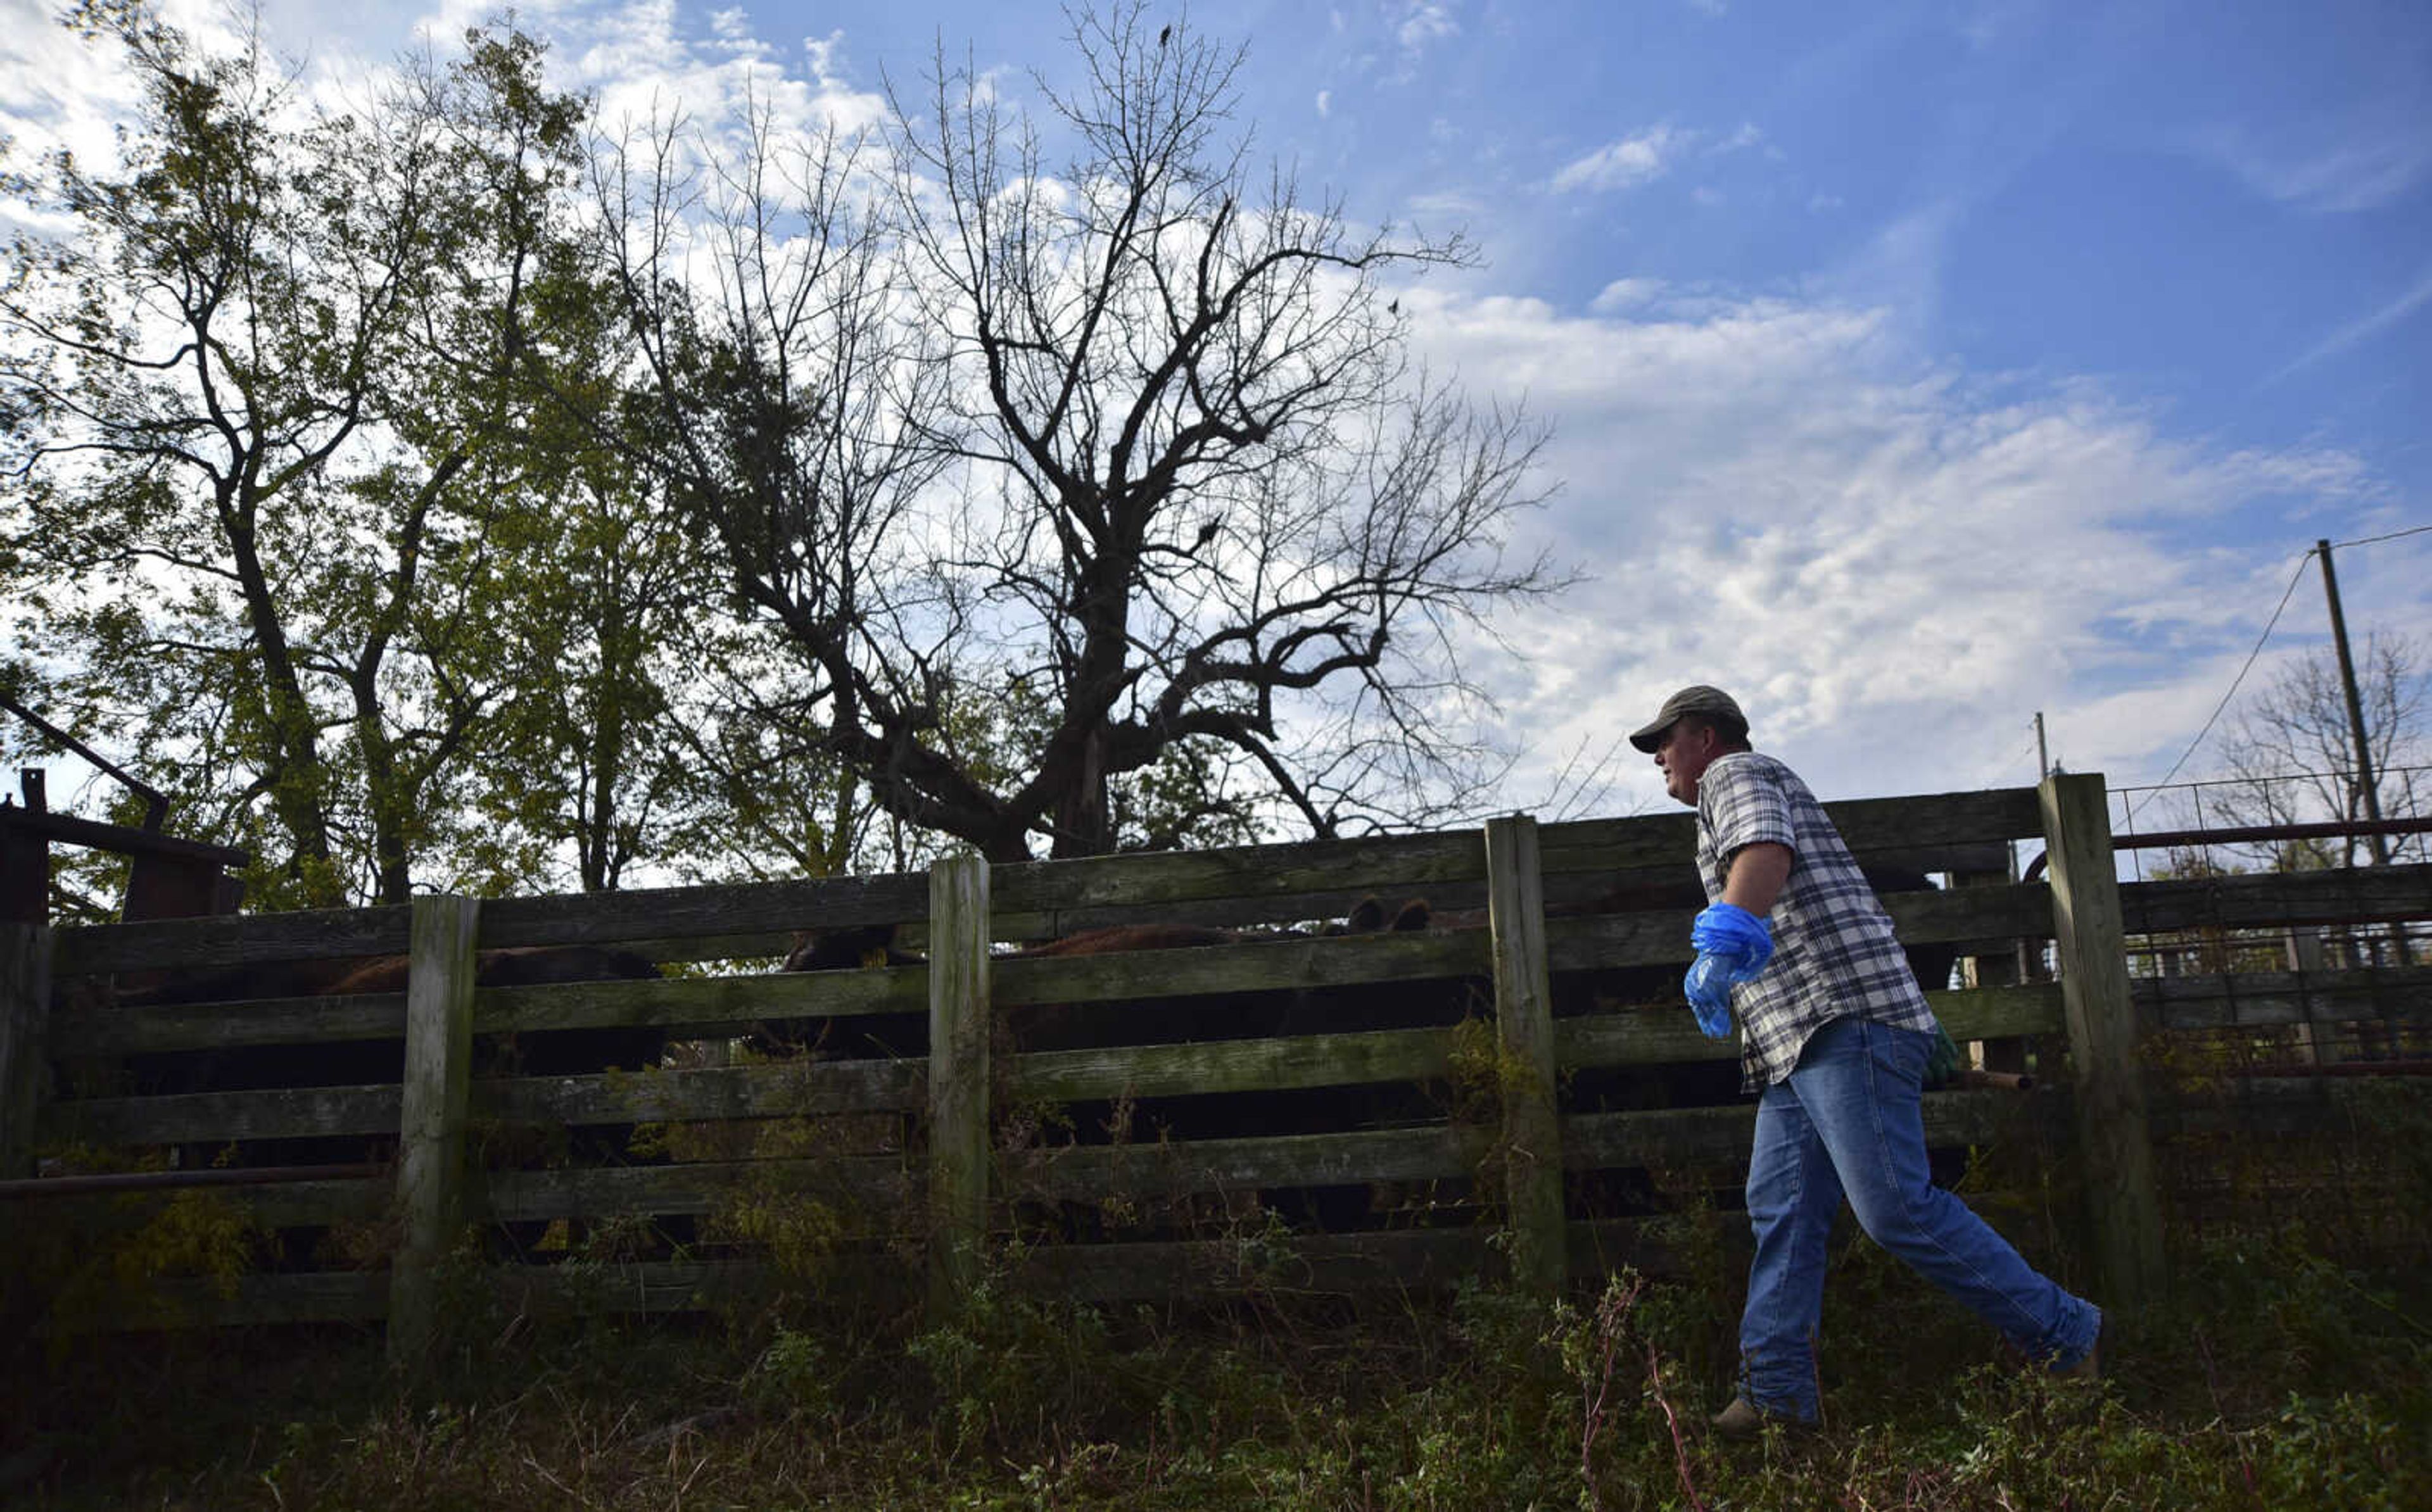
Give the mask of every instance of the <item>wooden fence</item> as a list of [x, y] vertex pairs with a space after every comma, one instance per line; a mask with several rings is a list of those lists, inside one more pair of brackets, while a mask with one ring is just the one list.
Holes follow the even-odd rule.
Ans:
[[[423, 1347], [466, 1232], [519, 1234], [534, 1264], [498, 1264], [484, 1281], [523, 1296], [646, 1312], [698, 1308], [770, 1283], [908, 1289], [925, 1267], [931, 1306], [950, 1310], [991, 1267], [1009, 1283], [1105, 1301], [1271, 1285], [1433, 1285], [1495, 1268], [1535, 1289], [1639, 1253], [1644, 1226], [1596, 1200], [1617, 1173], [1706, 1169], [1734, 1187], [1753, 1122], [1730, 1067], [1735, 1046], [1703, 1038], [1677, 1001], [1645, 1008], [1596, 998], [1597, 975], [1683, 965], [1690, 911], [1584, 912], [1621, 882], [1689, 880], [1691, 815], [1544, 825], [1517, 816], [1476, 832], [989, 867], [965, 857], [915, 875], [574, 897], [424, 899], [399, 907], [0, 932], [0, 1205], [6, 1222], [127, 1244], [177, 1202], [239, 1215], [251, 1233], [322, 1235], [289, 1268], [159, 1280], [141, 1314], [51, 1318], [47, 1326], [384, 1319], [400, 1357]], [[1903, 943], [1955, 949], [1968, 987], [1925, 983], [1945, 1026], [2003, 1066], [2037, 1044], [2038, 1090], [1940, 1090], [1926, 1097], [1928, 1142], [1947, 1148], [2052, 1134], [2084, 1196], [2099, 1295], [2129, 1303], [2159, 1285], [2162, 1261], [2152, 1137], [2227, 1116], [2149, 1104], [2145, 1050], [2154, 1033], [2365, 1019], [2423, 1023], [2427, 967], [2405, 966], [2131, 981], [2129, 936], [2432, 917], [2432, 867], [2118, 885], [2101, 777], [2077, 775], [2032, 788], [1831, 804], [1860, 859], [1948, 873], [1966, 885], [1885, 896]], [[1483, 913], [1478, 926], [1087, 956], [1015, 958], [990, 948], [1142, 918], [1243, 927], [1335, 917], [1368, 896]], [[1157, 1044], [1158, 1002], [1255, 994], [1441, 1000], [1467, 990], [1484, 1010], [1467, 1025], [1338, 1029]], [[157, 973], [408, 952], [406, 992], [140, 1008], [92, 1006], [93, 983]], [[398, 1083], [131, 1093], [113, 1068], [167, 1058], [403, 1041]], [[662, 962], [760, 962], [757, 972], [477, 989], [477, 948], [628, 946]], [[483, 1075], [500, 1036], [643, 1027], [666, 1032], [671, 1050], [656, 1069], [541, 1077]], [[927, 963], [786, 975], [765, 969], [795, 931], [893, 925], [926, 941]], [[1008, 1009], [1114, 1003], [1151, 1032], [1077, 1048], [1022, 1050], [989, 1029]], [[827, 1024], [830, 1043], [916, 1025], [922, 1055], [729, 1056], [761, 1025]], [[1274, 1193], [1401, 1192], [1409, 1201], [1330, 1233], [1269, 1217]], [[2303, 1121], [2354, 1095], [2350, 1079], [2294, 1076], [2248, 1087], [2255, 1115]], [[211, 1168], [215, 1151], [275, 1165], [300, 1148], [338, 1163], [325, 1169]], [[2009, 882], [2012, 840], [2045, 843], [2048, 882]], [[559, 1148], [509, 1162], [499, 1152], [537, 1130]], [[144, 1171], [171, 1148], [201, 1154], [173, 1177]], [[1070, 1242], [1004, 1245], [1051, 1231]]]

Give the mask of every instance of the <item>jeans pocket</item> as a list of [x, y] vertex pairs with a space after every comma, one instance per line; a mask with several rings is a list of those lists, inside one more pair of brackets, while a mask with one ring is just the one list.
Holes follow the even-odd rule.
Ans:
[[1923, 1073], [1934, 1048], [1934, 1036], [1930, 1033], [1900, 1026], [1866, 1020], [1862, 1029], [1870, 1057], [1881, 1070], [1914, 1088], [1921, 1089]]

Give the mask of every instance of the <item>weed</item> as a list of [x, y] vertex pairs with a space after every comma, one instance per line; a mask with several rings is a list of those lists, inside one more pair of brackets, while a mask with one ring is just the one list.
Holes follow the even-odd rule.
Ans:
[[[2302, 1230], [2218, 1235], [2178, 1252], [2172, 1299], [2120, 1331], [2118, 1372], [2100, 1384], [2056, 1381], [2001, 1357], [1970, 1321], [1854, 1249], [1837, 1261], [1828, 1389], [1832, 1429], [1816, 1439], [1733, 1447], [1694, 1434], [1726, 1383], [1736, 1279], [1705, 1249], [1723, 1220], [1687, 1213], [1668, 1235], [1674, 1257], [1707, 1255], [1676, 1282], [1624, 1269], [1555, 1302], [1473, 1284], [1443, 1297], [1309, 1300], [1279, 1286], [1246, 1302], [1111, 1309], [1020, 1294], [1018, 1252], [957, 1319], [934, 1326], [796, 1296], [782, 1315], [619, 1324], [529, 1306], [481, 1310], [466, 1272], [449, 1370], [412, 1394], [385, 1376], [377, 1334], [345, 1330], [93, 1339], [9, 1373], [0, 1418], [42, 1448], [40, 1471], [0, 1496], [31, 1507], [641, 1507], [1375, 1508], [2011, 1507], [2390, 1508], [2432, 1504], [2432, 1352], [2423, 1279], [2405, 1269], [2365, 1270], [2310, 1248]], [[1245, 1222], [1244, 1261], [1287, 1240]], [[614, 1253], [568, 1258], [616, 1274]]]

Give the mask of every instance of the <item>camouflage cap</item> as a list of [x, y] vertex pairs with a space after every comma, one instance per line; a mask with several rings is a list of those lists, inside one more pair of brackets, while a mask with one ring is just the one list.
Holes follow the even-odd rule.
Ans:
[[1748, 723], [1739, 705], [1727, 694], [1710, 685], [1693, 685], [1677, 691], [1666, 699], [1653, 720], [1629, 736], [1633, 747], [1651, 755], [1658, 748], [1665, 731], [1683, 715], [1695, 714], [1713, 716], [1734, 725], [1744, 733]]

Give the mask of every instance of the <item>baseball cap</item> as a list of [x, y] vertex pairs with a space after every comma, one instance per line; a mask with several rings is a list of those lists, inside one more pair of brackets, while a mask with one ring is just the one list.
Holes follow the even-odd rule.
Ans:
[[1669, 696], [1653, 720], [1629, 736], [1631, 744], [1642, 752], [1652, 753], [1658, 748], [1664, 731], [1683, 715], [1694, 714], [1714, 716], [1736, 725], [1744, 732], [1749, 724], [1737, 703], [1729, 695], [1711, 685], [1691, 685]]

